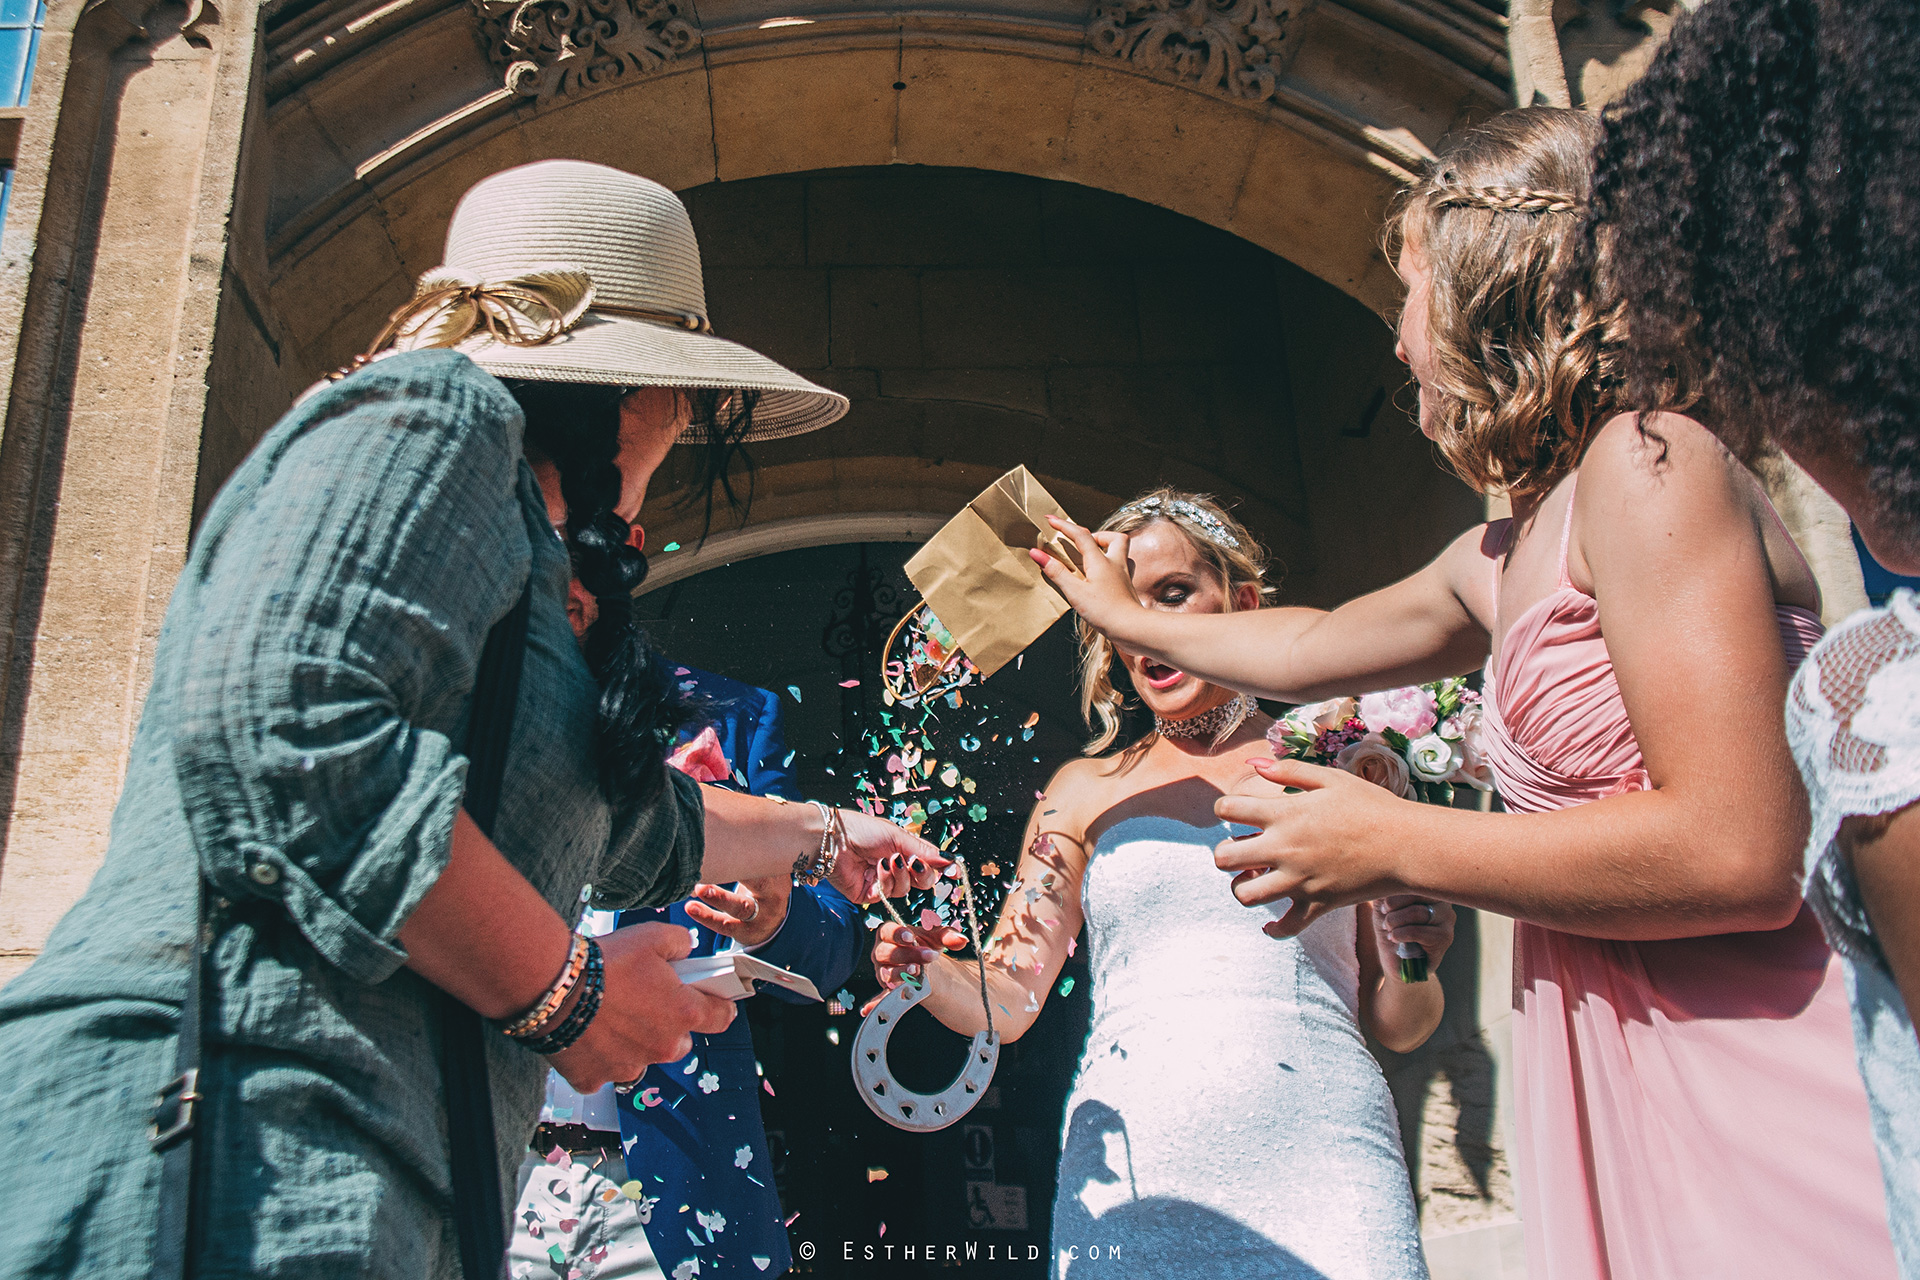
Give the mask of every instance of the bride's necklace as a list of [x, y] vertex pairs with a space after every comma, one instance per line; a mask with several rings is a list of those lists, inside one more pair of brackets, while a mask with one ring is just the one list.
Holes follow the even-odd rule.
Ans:
[[1228, 702], [1203, 713], [1182, 719], [1168, 719], [1155, 715], [1155, 731], [1166, 737], [1207, 740], [1216, 744], [1228, 737], [1243, 724], [1256, 708], [1254, 699], [1242, 693]]

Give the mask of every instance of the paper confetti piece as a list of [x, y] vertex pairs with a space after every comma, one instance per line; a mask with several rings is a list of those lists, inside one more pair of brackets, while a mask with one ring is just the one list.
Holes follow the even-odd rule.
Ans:
[[982, 864], [981, 870], [984, 875], [991, 877], [996, 877], [1001, 874], [1002, 868], [995, 862], [989, 861]]
[[976, 803], [968, 807], [966, 812], [969, 819], [975, 822], [983, 822], [989, 814], [983, 805]]
[[862, 682], [856, 678], [839, 682], [839, 687], [846, 689], [851, 689], [859, 686]]
[[645, 1190], [643, 1184], [637, 1180], [629, 1180], [621, 1185], [620, 1192], [630, 1200], [638, 1201], [644, 1198]]
[[569, 1168], [572, 1162], [570, 1154], [557, 1144], [548, 1154], [546, 1158], [548, 1163], [563, 1169]]
[[735, 1149], [734, 1156], [734, 1163], [737, 1168], [744, 1169], [749, 1166], [753, 1158], [753, 1152], [750, 1145], [743, 1145]]
[[960, 775], [956, 766], [949, 764], [941, 771], [940, 778], [942, 785], [951, 788], [959, 785]]
[[[691, 1280], [700, 1273], [701, 1266], [698, 1258], [689, 1258], [678, 1264], [672, 1272], [672, 1280]], [[696, 1239], [694, 1243], [698, 1246], [702, 1243]]]
[[713, 1234], [723, 1233], [726, 1226], [726, 1219], [719, 1209], [710, 1214], [696, 1212], [696, 1219], [704, 1229]]
[[886, 1233], [886, 1225], [884, 1221], [879, 1224], [878, 1233], [879, 1237], [883, 1238]]
[[751, 1260], [758, 1271], [766, 1271], [771, 1264], [772, 1258], [762, 1255], [752, 1255]]
[[797, 754], [797, 750], [790, 750], [782, 762], [782, 767], [790, 767], [792, 764]]
[[680, 549], [681, 544], [676, 541], [667, 543], [662, 549], [662, 553], [667, 553], [676, 551]]
[[[829, 1026], [826, 1030], [826, 1037], [830, 1044], [837, 1046], [840, 1044], [840, 1037], [838, 1028]], [[768, 1093], [773, 1092], [769, 1086]]]
[[1063, 979], [1058, 988], [1058, 994], [1062, 997], [1070, 996], [1075, 984], [1075, 979], [1069, 975]]
[[660, 1105], [663, 1100], [657, 1087], [646, 1087], [639, 1094], [643, 1109], [651, 1108]]
[[919, 926], [925, 930], [932, 930], [939, 927], [942, 922], [938, 914], [930, 909], [923, 909], [919, 918]]
[[1069, 939], [1067, 953], [1069, 958], [1073, 957], [1077, 949], [1077, 938]]
[[788, 685], [787, 690], [796, 702], [799, 703], [803, 701], [801, 690], [796, 685]]
[[547, 1250], [548, 1255], [555, 1264], [564, 1266], [566, 1261], [565, 1254], [558, 1245], [550, 1245]]
[[800, 1215], [797, 1210], [786, 1218], [783, 1225], [785, 1227], [790, 1228]]
[[719, 1089], [719, 1080], [716, 1073], [709, 1071], [702, 1074], [698, 1081], [698, 1086], [703, 1094], [711, 1095]]
[[866, 1171], [867, 1181], [873, 1183], [886, 1180], [889, 1175], [888, 1171], [885, 1167], [877, 1166], [869, 1166]]
[[692, 1075], [699, 1067], [699, 1060], [698, 1056], [694, 1056], [689, 1059], [688, 1065], [683, 1069], [683, 1075]]
[[1030, 729], [1038, 724], [1040, 717], [1039, 712], [1035, 711], [1029, 714], [1027, 718], [1023, 721], [1021, 727], [1024, 729]]

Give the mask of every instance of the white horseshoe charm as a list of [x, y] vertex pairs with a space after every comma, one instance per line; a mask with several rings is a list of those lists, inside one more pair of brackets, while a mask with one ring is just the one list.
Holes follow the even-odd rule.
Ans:
[[903, 1088], [892, 1077], [887, 1064], [887, 1043], [900, 1017], [927, 995], [928, 985], [903, 982], [888, 991], [858, 1029], [853, 1045], [852, 1070], [861, 1096], [877, 1116], [899, 1129], [918, 1132], [936, 1132], [956, 1122], [979, 1102], [997, 1067], [1000, 1041], [996, 1031], [984, 1030], [973, 1036], [965, 1064], [955, 1081], [938, 1094], [920, 1094]]

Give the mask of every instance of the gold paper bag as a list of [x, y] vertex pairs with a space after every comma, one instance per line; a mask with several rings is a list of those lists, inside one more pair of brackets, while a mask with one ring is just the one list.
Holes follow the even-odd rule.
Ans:
[[1048, 514], [1068, 518], [1062, 508], [1024, 467], [1017, 467], [996, 481], [928, 541], [905, 565], [910, 579], [984, 679], [1027, 648], [1069, 609], [1065, 601], [1047, 582], [1028, 550], [1038, 547], [1080, 569], [1080, 558], [1072, 545], [1045, 521]]

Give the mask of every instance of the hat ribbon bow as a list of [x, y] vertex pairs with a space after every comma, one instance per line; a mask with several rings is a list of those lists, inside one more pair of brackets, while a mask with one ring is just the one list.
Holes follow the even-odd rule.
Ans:
[[388, 347], [398, 351], [454, 347], [480, 333], [509, 346], [536, 346], [549, 342], [571, 329], [591, 305], [595, 289], [588, 271], [568, 264], [541, 264], [506, 280], [490, 281], [457, 268], [438, 267], [422, 275], [413, 297], [395, 311], [365, 352], [331, 376], [338, 378], [359, 369]]

